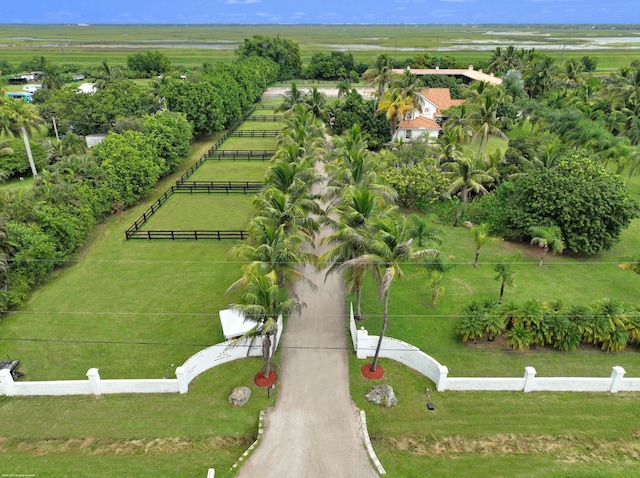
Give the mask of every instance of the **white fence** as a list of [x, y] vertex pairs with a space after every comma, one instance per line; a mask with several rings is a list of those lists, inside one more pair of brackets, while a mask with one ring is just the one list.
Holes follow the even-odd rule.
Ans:
[[[379, 356], [397, 361], [419, 372], [434, 382], [438, 391], [521, 391], [526, 392], [541, 391], [601, 392], [640, 391], [640, 378], [624, 378], [625, 372], [624, 368], [617, 366], [613, 367], [610, 377], [538, 377], [534, 367], [525, 367], [524, 377], [509, 378], [493, 377], [448, 377], [449, 369], [416, 347], [405, 342], [393, 338], [383, 337]], [[369, 336], [367, 331], [363, 328], [356, 330], [353, 307], [351, 307], [349, 325], [354, 346], [358, 358], [363, 359], [374, 356], [379, 336]]]
[[[0, 395], [15, 396], [25, 396], [48, 395], [56, 396], [71, 395], [94, 395], [128, 393], [187, 393], [190, 382], [200, 374], [218, 365], [234, 360], [247, 357], [247, 351], [252, 356], [262, 356], [262, 339], [258, 338], [251, 348], [248, 343], [240, 343], [233, 347], [231, 341], [215, 345], [202, 350], [191, 357], [181, 366], [176, 369], [176, 379], [117, 379], [105, 380], [101, 379], [97, 368], [90, 368], [87, 373], [87, 380], [81, 380], [18, 382], [14, 381], [10, 371], [6, 369], [0, 370]], [[275, 353], [283, 330], [282, 317], [278, 318], [278, 331], [272, 345], [272, 353]]]

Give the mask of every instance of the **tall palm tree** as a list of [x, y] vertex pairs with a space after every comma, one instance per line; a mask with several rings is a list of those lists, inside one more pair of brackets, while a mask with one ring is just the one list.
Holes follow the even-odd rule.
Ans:
[[318, 88], [314, 86], [310, 92], [305, 96], [304, 101], [309, 111], [316, 120], [322, 119], [325, 117], [326, 99], [326, 95], [318, 90]]
[[295, 82], [292, 82], [290, 89], [285, 93], [283, 101], [276, 107], [275, 112], [284, 112], [289, 110], [298, 104], [304, 104], [306, 96], [303, 92], [299, 90]]
[[382, 343], [388, 322], [388, 308], [390, 287], [394, 280], [403, 276], [401, 265], [410, 260], [428, 255], [438, 255], [439, 251], [435, 249], [427, 249], [414, 252], [412, 246], [413, 240], [408, 238], [406, 222], [402, 216], [389, 216], [372, 220], [373, 234], [369, 239], [368, 252], [361, 256], [346, 262], [358, 266], [363, 267], [367, 265], [373, 266], [379, 279], [379, 286], [378, 297], [384, 304], [383, 322], [370, 371], [375, 372]]
[[106, 60], [103, 60], [95, 73], [96, 80], [95, 83], [95, 87], [98, 89], [103, 89], [115, 81], [122, 79], [123, 75], [118, 67], [111, 67]]
[[372, 67], [365, 71], [362, 77], [363, 81], [371, 83], [376, 89], [376, 96], [379, 100], [382, 96], [385, 90], [387, 84], [391, 82], [394, 76], [392, 60], [391, 59], [379, 57], [378, 61]]
[[[362, 318], [361, 303], [362, 288], [366, 270], [370, 267], [370, 264], [354, 264], [347, 262], [366, 253], [372, 217], [381, 217], [396, 210], [387, 204], [384, 199], [366, 186], [356, 186], [346, 190], [338, 204], [329, 207], [327, 213], [325, 221], [335, 231], [322, 239], [321, 244], [330, 244], [330, 248], [318, 258], [318, 264], [320, 268], [328, 267], [326, 275], [339, 271], [345, 270], [345, 281], [350, 293], [356, 293], [356, 318]], [[330, 218], [337, 215], [336, 220]]]
[[475, 132], [474, 136], [480, 138], [478, 149], [478, 158], [480, 158], [483, 146], [487, 143], [490, 135], [498, 136], [506, 140], [506, 135], [502, 132], [500, 128], [502, 121], [498, 116], [498, 109], [499, 103], [497, 98], [492, 94], [482, 94], [474, 104], [475, 105], [471, 110], [469, 117], [469, 122], [472, 128]]
[[285, 317], [295, 312], [299, 312], [305, 305], [296, 298], [287, 297], [286, 293], [271, 276], [260, 271], [253, 270], [244, 284], [242, 296], [238, 303], [231, 304], [230, 308], [241, 311], [246, 319], [255, 323], [254, 327], [237, 340], [235, 344], [249, 339], [252, 346], [257, 337], [262, 337], [262, 351], [264, 363], [264, 377], [268, 378], [270, 373], [273, 354], [272, 347], [272, 340], [277, 332], [277, 323], [279, 315]]
[[378, 105], [377, 112], [384, 112], [386, 117], [390, 124], [391, 136], [393, 137], [402, 118], [413, 111], [415, 107], [414, 99], [409, 96], [403, 96], [399, 89], [394, 88], [384, 92]]
[[[489, 193], [485, 186], [493, 182], [494, 178], [490, 176], [485, 168], [485, 164], [479, 160], [473, 160], [467, 157], [461, 157], [458, 160], [445, 164], [444, 169], [451, 182], [447, 192], [451, 195], [460, 194], [461, 198], [461, 202], [465, 208], [468, 204], [470, 191], [480, 195]], [[459, 202], [458, 205], [454, 226], [458, 226], [461, 214], [461, 205]]]
[[532, 235], [531, 244], [534, 245], [538, 245], [542, 250], [541, 259], [540, 257], [539, 267], [542, 267], [546, 253], [550, 250], [555, 254], [560, 254], [564, 251], [565, 246], [560, 229], [556, 226], [550, 227], [535, 227], [531, 229], [531, 237]]
[[14, 133], [20, 131], [23, 138], [32, 173], [35, 179], [38, 174], [31, 150], [27, 133], [33, 130], [37, 124], [41, 121], [36, 109], [33, 105], [22, 100], [18, 100], [7, 98], [2, 106], [9, 119], [9, 133]]

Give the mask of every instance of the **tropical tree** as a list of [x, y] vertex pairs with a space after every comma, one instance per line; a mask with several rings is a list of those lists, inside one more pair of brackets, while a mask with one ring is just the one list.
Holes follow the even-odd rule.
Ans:
[[495, 94], [489, 92], [483, 94], [475, 101], [468, 118], [468, 123], [473, 131], [475, 131], [474, 136], [479, 138], [478, 150], [477, 157], [480, 158], [483, 146], [485, 146], [490, 135], [494, 135], [502, 138], [507, 139], [505, 135], [500, 128], [503, 122], [501, 117], [499, 117], [499, 100]]
[[404, 262], [429, 255], [438, 255], [439, 251], [435, 249], [427, 249], [413, 252], [412, 247], [413, 240], [408, 238], [406, 222], [402, 216], [389, 216], [382, 218], [376, 218], [372, 219], [373, 235], [369, 238], [368, 253], [346, 262], [355, 266], [364, 266], [368, 264], [374, 267], [379, 281], [378, 299], [384, 303], [383, 321], [370, 372], [375, 372], [382, 342], [388, 322], [388, 310], [390, 287], [394, 280], [403, 276], [401, 266]]
[[318, 90], [318, 88], [314, 86], [310, 92], [305, 96], [304, 100], [304, 104], [306, 104], [309, 111], [316, 120], [325, 118], [326, 100], [326, 95]]
[[398, 126], [404, 115], [411, 113], [415, 107], [414, 99], [409, 96], [404, 96], [399, 89], [394, 88], [388, 90], [383, 93], [377, 108], [377, 112], [381, 113], [384, 112], [386, 117], [390, 124], [390, 129], [392, 138], [394, 136]]
[[412, 214], [407, 217], [407, 222], [408, 228], [407, 232], [409, 236], [417, 241], [417, 246], [422, 247], [425, 241], [429, 241], [437, 243], [442, 243], [442, 238], [443, 230], [434, 225], [432, 218], [428, 217], [422, 217], [416, 214]]
[[473, 301], [466, 305], [461, 312], [455, 327], [456, 333], [461, 336], [462, 340], [465, 342], [473, 341], [474, 344], [477, 343], [477, 339], [483, 336], [485, 329], [484, 323], [485, 309], [484, 305], [477, 301]]
[[499, 280], [501, 284], [498, 304], [502, 305], [503, 301], [503, 297], [504, 291], [506, 286], [511, 286], [515, 287], [514, 277], [516, 273], [511, 263], [503, 262], [495, 265], [494, 270], [496, 273], [495, 280]]
[[550, 227], [536, 227], [531, 229], [531, 237], [532, 235], [531, 244], [534, 245], [538, 245], [542, 250], [541, 259], [540, 257], [539, 267], [542, 267], [546, 254], [550, 250], [555, 254], [560, 254], [564, 251], [565, 246], [560, 229], [556, 226], [552, 226]]
[[294, 106], [298, 104], [305, 104], [306, 94], [299, 90], [295, 82], [292, 82], [290, 88], [284, 95], [284, 100], [276, 107], [275, 112], [282, 112], [290, 110]]
[[508, 344], [514, 349], [520, 350], [524, 350], [528, 349], [531, 344], [533, 340], [533, 336], [530, 329], [519, 323], [515, 323], [511, 329], [507, 333]]
[[478, 268], [478, 261], [481, 249], [484, 245], [489, 244], [496, 243], [502, 240], [502, 238], [491, 236], [490, 237], [488, 224], [473, 225], [471, 222], [467, 221], [463, 223], [465, 227], [469, 228], [472, 233], [475, 247], [475, 255], [474, 268]]
[[35, 107], [31, 104], [24, 101], [7, 98], [2, 106], [9, 119], [8, 132], [12, 134], [19, 131], [22, 135], [32, 173], [35, 179], [38, 174], [30, 147], [28, 136], [28, 131], [30, 133], [41, 120]]
[[390, 83], [394, 76], [393, 69], [393, 63], [391, 59], [381, 54], [376, 60], [375, 64], [362, 75], [362, 80], [371, 83], [376, 89], [376, 95], [379, 100], [381, 98], [385, 90], [386, 85]]
[[[487, 172], [485, 165], [480, 159], [475, 161], [467, 157], [462, 157], [457, 160], [452, 162], [446, 163], [443, 168], [451, 182], [447, 193], [451, 195], [460, 194], [463, 206], [466, 208], [468, 204], [470, 191], [480, 195], [489, 193], [485, 186], [495, 181]], [[461, 214], [461, 205], [459, 201], [454, 226], [458, 226]]]
[[246, 320], [252, 321], [255, 325], [241, 337], [235, 341], [236, 345], [249, 339], [250, 343], [249, 351], [257, 338], [262, 337], [262, 352], [264, 363], [264, 377], [269, 378], [273, 354], [272, 345], [273, 338], [277, 333], [278, 316], [286, 317], [293, 313], [298, 312], [306, 305], [295, 298], [287, 297], [285, 290], [280, 287], [274, 277], [261, 271], [253, 270], [244, 283], [243, 292], [239, 303], [230, 304], [230, 308], [238, 310], [243, 314]]

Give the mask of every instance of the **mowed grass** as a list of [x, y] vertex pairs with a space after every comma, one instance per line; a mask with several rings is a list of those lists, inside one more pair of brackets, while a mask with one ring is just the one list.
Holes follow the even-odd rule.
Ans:
[[[173, 176], [158, 184], [156, 192], [136, 207], [126, 210], [122, 217], [112, 216], [96, 228], [75, 261], [70, 261], [67, 267], [58, 271], [46, 285], [38, 289], [22, 309], [6, 316], [0, 323], [0, 355], [20, 359], [28, 380], [83, 379], [88, 368], [98, 367], [105, 378], [158, 378], [173, 374], [173, 369], [204, 346], [223, 341], [217, 310], [226, 308], [236, 297], [225, 295], [226, 288], [239, 277], [241, 265], [228, 253], [237, 242], [197, 241], [162, 241], [126, 240], [124, 231], [183, 171], [207, 150], [216, 137], [208, 141], [194, 143], [190, 160]], [[239, 224], [249, 217], [251, 208], [246, 199]]]
[[251, 206], [256, 194], [219, 193], [211, 194], [204, 192], [191, 194], [187, 192], [174, 193], [163, 205], [145, 224], [141, 229], [164, 230], [194, 230], [198, 229], [219, 230], [239, 230], [244, 229], [255, 214], [255, 209]]
[[[276, 394], [267, 397], [266, 391], [255, 386], [252, 378], [261, 366], [261, 359], [246, 359], [222, 365], [204, 373], [193, 382], [187, 394], [160, 394], [57, 397], [0, 397], [0, 409], [3, 419], [0, 423], [0, 442], [3, 448], [2, 473], [29, 474], [40, 476], [88, 476], [101, 477], [124, 476], [150, 477], [165, 476], [204, 476], [209, 468], [216, 468], [216, 476], [230, 477], [229, 469], [255, 438], [259, 411], [275, 404]], [[253, 396], [244, 408], [229, 406], [226, 398], [236, 386], [249, 386]]]
[[262, 182], [269, 165], [269, 161], [247, 161], [207, 160], [186, 180], [191, 181], [253, 181]]
[[231, 150], [267, 150], [274, 151], [277, 147], [277, 138], [236, 137], [232, 137], [227, 139], [219, 149], [220, 151]]
[[[393, 361], [380, 360], [386, 376], [379, 380], [368, 380], [362, 377], [359, 368], [365, 362], [352, 358], [350, 362], [352, 395], [357, 406], [366, 411], [368, 428], [376, 452], [389, 476], [395, 478], [412, 478], [418, 476], [453, 478], [464, 476], [521, 477], [620, 477], [633, 476], [637, 467], [639, 426], [636, 417], [638, 395], [629, 393], [609, 394], [585, 393], [461, 392], [435, 392], [433, 383], [421, 375]], [[370, 386], [386, 382], [393, 387], [398, 399], [398, 407], [386, 408], [369, 403], [364, 397]], [[426, 386], [430, 389], [434, 410], [427, 410]]]

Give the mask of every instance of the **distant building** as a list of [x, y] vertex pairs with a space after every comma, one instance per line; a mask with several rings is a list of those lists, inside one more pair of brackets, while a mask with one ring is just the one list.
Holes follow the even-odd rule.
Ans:
[[10, 98], [12, 98], [18, 100], [24, 100], [30, 104], [33, 100], [33, 93], [23, 91], [19, 92], [7, 92], [6, 95]]
[[77, 93], [92, 94], [94, 94], [97, 90], [97, 89], [94, 83], [81, 83], [76, 90]]
[[89, 135], [85, 136], [86, 143], [88, 148], [92, 148], [101, 142], [105, 139], [107, 135], [105, 134], [96, 134], [92, 135]]
[[23, 90], [30, 93], [35, 93], [37, 90], [42, 89], [42, 85], [40, 84], [34, 84], [30, 85], [27, 85], [23, 87]]
[[81, 74], [74, 74], [76, 75], [72, 75], [72, 78], [71, 76], [72, 81], [80, 81], [85, 79], [85, 75]]
[[443, 116], [442, 112], [450, 107], [460, 105], [465, 101], [463, 100], [452, 100], [449, 88], [425, 88], [418, 92], [419, 103], [420, 109], [414, 108], [412, 112], [405, 115], [403, 119], [399, 122], [392, 140], [400, 139], [405, 140], [410, 140], [422, 137], [428, 140], [437, 138], [442, 128]]
[[442, 69], [438, 67], [431, 69], [413, 69], [409, 68], [405, 69], [394, 69], [393, 72], [397, 74], [402, 74], [408, 71], [417, 76], [440, 75], [450, 76], [462, 80], [465, 85], [473, 81], [484, 81], [494, 85], [502, 85], [502, 79], [494, 76], [493, 73], [486, 74], [481, 70], [474, 70], [473, 65], [469, 65], [468, 69]]

